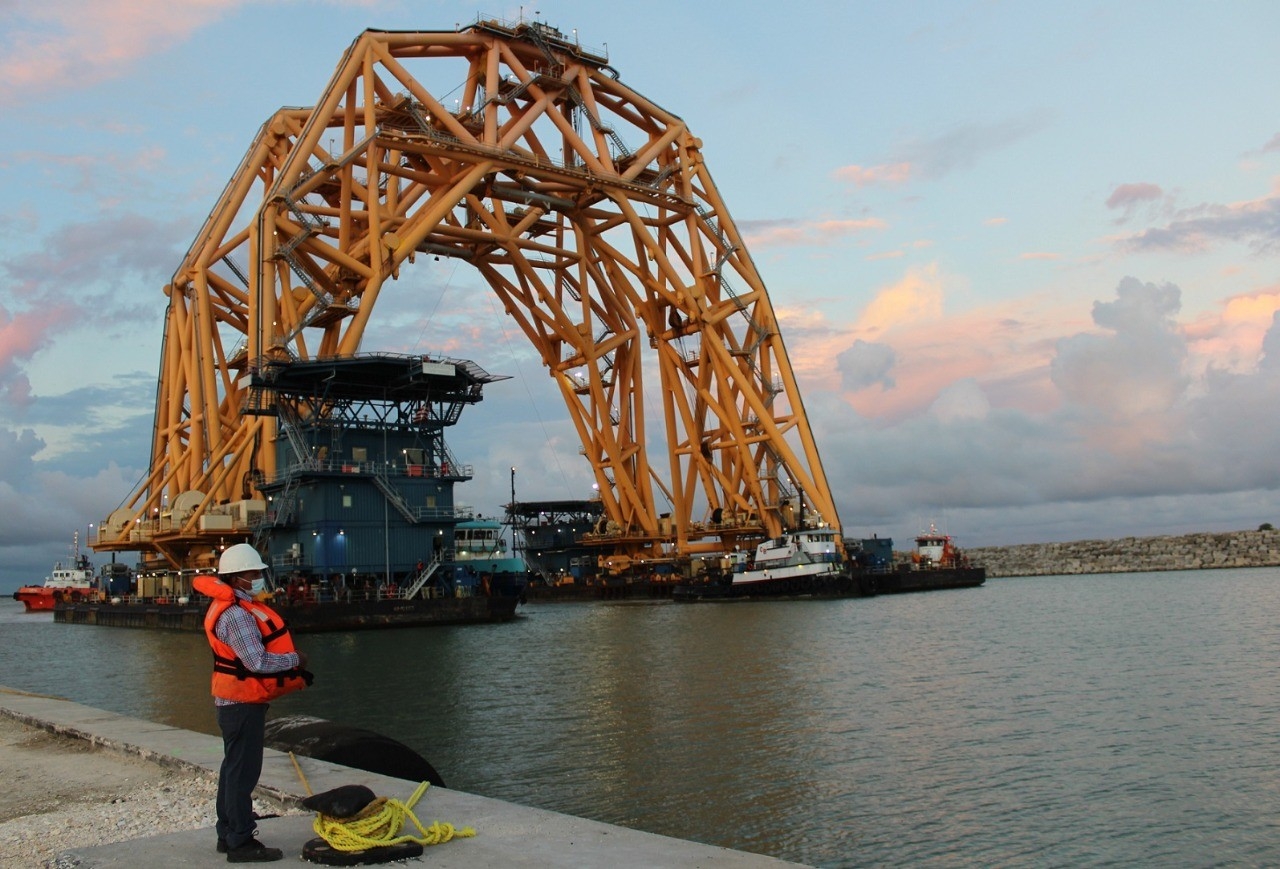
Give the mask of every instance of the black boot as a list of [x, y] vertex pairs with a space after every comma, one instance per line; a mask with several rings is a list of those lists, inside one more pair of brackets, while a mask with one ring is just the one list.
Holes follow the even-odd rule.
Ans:
[[246, 863], [269, 862], [277, 861], [283, 858], [282, 850], [265, 846], [254, 837], [240, 845], [227, 850], [227, 861], [233, 863]]

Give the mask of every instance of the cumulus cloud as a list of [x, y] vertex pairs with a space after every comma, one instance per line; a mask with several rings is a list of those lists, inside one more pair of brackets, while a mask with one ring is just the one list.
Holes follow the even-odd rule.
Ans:
[[1052, 379], [1069, 401], [1079, 406], [1095, 409], [1114, 419], [1128, 419], [1140, 414], [1168, 410], [1186, 389], [1187, 379], [1181, 368], [1187, 354], [1186, 343], [1173, 319], [1180, 307], [1180, 288], [1171, 284], [1157, 285], [1126, 277], [1119, 285], [1115, 302], [1094, 302], [1093, 321], [1113, 334], [1080, 334], [1060, 340], [1052, 369]]
[[836, 360], [841, 379], [841, 389], [852, 391], [875, 385], [890, 389], [894, 384], [891, 374], [896, 360], [893, 349], [885, 344], [873, 343], [858, 339], [851, 346], [837, 355]]
[[966, 419], [982, 419], [990, 412], [990, 403], [980, 384], [973, 378], [964, 378], [946, 386], [930, 406], [930, 413], [943, 422], [953, 422]]
[[[30, 426], [19, 429], [0, 426], [0, 512], [9, 517], [22, 516], [22, 522], [0, 523], [0, 583], [12, 588], [46, 574], [53, 557], [64, 555], [72, 533], [106, 517], [137, 484], [148, 457], [155, 383], [155, 372], [122, 377], [108, 388], [81, 388], [57, 397], [39, 396], [24, 410]], [[117, 461], [138, 463], [123, 466]]]
[[1258, 348], [1263, 345], [1264, 337], [1272, 326], [1275, 313], [1280, 310], [1280, 287], [1271, 287], [1231, 297], [1220, 303], [1220, 312], [1207, 312], [1182, 328], [1192, 357], [1192, 370], [1203, 370], [1210, 367], [1226, 371], [1252, 371], [1258, 363]]
[[[1035, 336], [1039, 327], [1011, 320], [998, 327], [948, 320], [955, 342], [924, 367], [929, 380], [919, 380], [914, 360], [943, 334], [917, 328], [888, 333], [878, 344], [852, 347], [838, 361], [851, 386], [859, 382], [881, 386], [877, 396], [855, 405], [848, 396], [826, 391], [805, 401], [824, 455], [845, 457], [825, 464], [847, 533], [907, 534], [919, 527], [920, 518], [947, 517], [949, 529], [971, 545], [1113, 536], [1117, 526], [1148, 534], [1249, 527], [1280, 517], [1280, 468], [1274, 461], [1273, 415], [1280, 393], [1280, 311], [1270, 308], [1267, 332], [1253, 331], [1252, 364], [1230, 372], [1211, 365], [1192, 371], [1179, 287], [1127, 278], [1092, 307], [1092, 326], [1051, 342], [1044, 357], [1026, 354], [1026, 376], [1056, 390], [1061, 400], [1046, 405], [1029, 402], [1006, 393], [1015, 368], [1008, 360], [972, 375], [965, 372], [965, 352], [1003, 352], [1009, 335]], [[1258, 293], [1223, 308], [1222, 319], [1255, 321], [1268, 309], [1269, 293]], [[877, 412], [905, 391], [923, 392], [930, 382], [938, 385], [932, 402], [888, 418]], [[892, 381], [875, 383], [875, 373], [888, 371], [892, 359]]]
[[941, 316], [943, 299], [942, 283], [936, 263], [925, 266], [910, 268], [901, 280], [880, 290], [858, 318], [855, 329], [873, 333], [879, 333], [904, 323], [936, 319]]
[[1262, 345], [1262, 356], [1259, 364], [1261, 369], [1268, 372], [1280, 373], [1280, 311], [1276, 311], [1272, 316], [1272, 325], [1264, 337]]

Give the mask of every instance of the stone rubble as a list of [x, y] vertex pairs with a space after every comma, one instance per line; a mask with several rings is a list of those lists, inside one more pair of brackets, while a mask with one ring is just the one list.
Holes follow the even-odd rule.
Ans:
[[1015, 577], [1277, 566], [1280, 562], [1280, 529], [1216, 533], [1196, 533], [1178, 536], [1131, 537], [1109, 540], [1089, 540], [1064, 543], [1046, 543], [965, 549], [972, 562], [986, 567], [988, 577]]
[[[208, 829], [210, 858], [217, 859], [214, 837], [216, 782], [212, 774], [172, 768], [143, 758], [93, 748], [78, 739], [50, 734], [0, 715], [0, 764], [6, 771], [0, 798], [0, 867], [69, 867], [60, 866], [56, 856], [67, 849], [126, 841], [186, 830]], [[287, 808], [271, 800], [257, 799], [254, 807], [260, 816], [304, 813], [298, 808]]]
[[[186, 830], [209, 828], [210, 832], [209, 850], [211, 858], [217, 858], [213, 831], [216, 783], [173, 770], [162, 783], [127, 792], [106, 802], [69, 803], [51, 812], [16, 818], [0, 824], [0, 867], [47, 867], [61, 869], [54, 858], [67, 849], [132, 840]], [[261, 815], [299, 813], [268, 802], [255, 800], [255, 810]]]

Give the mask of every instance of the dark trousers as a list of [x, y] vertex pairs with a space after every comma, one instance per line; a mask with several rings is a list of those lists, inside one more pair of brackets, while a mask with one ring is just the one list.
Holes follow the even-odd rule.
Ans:
[[254, 837], [256, 821], [252, 804], [252, 793], [257, 785], [263, 761], [265, 718], [268, 704], [239, 703], [216, 707], [217, 721], [223, 736], [224, 758], [220, 769], [216, 807], [216, 830], [218, 838], [225, 840], [229, 848], [235, 848]]

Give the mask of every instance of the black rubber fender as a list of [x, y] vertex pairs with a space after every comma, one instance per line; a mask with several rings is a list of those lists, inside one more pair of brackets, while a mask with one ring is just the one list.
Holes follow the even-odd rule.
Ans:
[[291, 715], [269, 720], [265, 727], [265, 743], [270, 748], [391, 777], [417, 782], [426, 781], [437, 787], [447, 787], [442, 778], [426, 759], [406, 745], [370, 730], [344, 725], [324, 719], [303, 715]]

